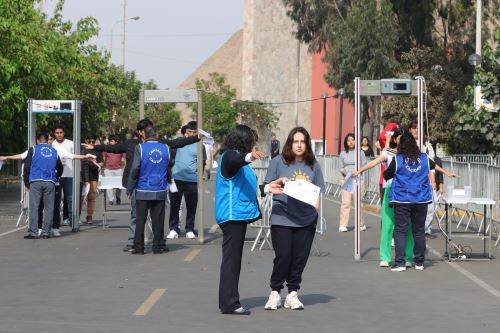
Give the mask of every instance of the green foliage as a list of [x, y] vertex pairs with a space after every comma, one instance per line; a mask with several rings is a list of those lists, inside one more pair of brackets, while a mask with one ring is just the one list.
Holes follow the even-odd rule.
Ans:
[[[99, 29], [96, 19], [91, 17], [84, 17], [75, 24], [63, 20], [62, 13], [64, 1], [58, 0], [53, 16], [49, 19], [34, 6], [35, 0], [2, 0], [0, 4], [0, 128], [0, 151], [18, 152], [26, 148], [27, 116], [27, 102], [28, 98], [41, 99], [80, 99], [82, 103], [82, 135], [92, 132], [101, 133], [117, 133], [129, 128], [134, 128], [138, 118], [138, 95], [142, 85], [133, 72], [125, 72], [122, 68], [109, 64], [109, 55], [87, 42], [97, 34]], [[38, 115], [37, 120], [38, 129], [52, 129], [55, 124], [61, 123], [71, 135], [72, 119], [67, 115]]]
[[[247, 125], [256, 130], [260, 138], [267, 138], [272, 130], [275, 129], [279, 119], [279, 115], [275, 114], [274, 110], [271, 106], [263, 104], [258, 101], [235, 101], [236, 94], [236, 90], [226, 83], [226, 77], [218, 73], [210, 73], [208, 80], [196, 79], [196, 88], [203, 91], [203, 128], [212, 134], [216, 142], [223, 142], [224, 138], [237, 122]], [[195, 112], [196, 112], [196, 105], [192, 105]]]
[[[429, 47], [413, 48], [408, 52], [401, 54], [401, 73], [397, 76], [408, 75], [412, 77], [419, 75], [423, 76], [426, 80], [427, 97], [428, 127], [431, 142], [447, 143], [454, 139], [454, 102], [461, 98], [463, 90], [466, 84], [463, 72], [464, 63], [453, 60], [449, 61], [446, 57], [446, 54], [437, 49], [433, 49]], [[385, 122], [398, 118], [403, 126], [406, 126], [411, 120], [416, 118], [417, 101], [415, 97], [391, 97], [383, 101], [383, 118]]]
[[[487, 153], [497, 155], [500, 153], [500, 111], [492, 112], [488, 112], [483, 108], [476, 110], [473, 104], [473, 86], [470, 85], [466, 88], [464, 98], [455, 103], [456, 112], [454, 119], [457, 123], [455, 127], [455, 139], [449, 143], [448, 148], [451, 153]], [[482, 63], [478, 68], [474, 77], [474, 81], [481, 86], [482, 92], [487, 99], [495, 103], [500, 106], [500, 29], [495, 30], [496, 52], [487, 46], [483, 50], [483, 59]]]

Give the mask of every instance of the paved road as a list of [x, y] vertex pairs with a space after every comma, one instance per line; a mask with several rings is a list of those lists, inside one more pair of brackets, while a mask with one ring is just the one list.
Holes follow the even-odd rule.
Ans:
[[[169, 243], [170, 253], [159, 255], [134, 256], [121, 252], [128, 231], [124, 229], [103, 231], [99, 225], [83, 226], [79, 233], [71, 233], [66, 226], [60, 239], [24, 240], [22, 230], [0, 236], [0, 332], [160, 332], [442, 332], [500, 332], [500, 265], [498, 259], [487, 262], [466, 262], [450, 264], [441, 260], [435, 251], [443, 252], [443, 239], [437, 236], [429, 240], [429, 259], [425, 270], [396, 273], [378, 267], [378, 253], [379, 217], [366, 214], [368, 230], [362, 233], [363, 261], [353, 261], [353, 233], [336, 233], [339, 205], [329, 197], [325, 204], [328, 229], [326, 235], [315, 238], [323, 256], [310, 256], [299, 296], [307, 308], [303, 311], [265, 311], [263, 307], [269, 292], [269, 278], [272, 267], [273, 252], [269, 250], [250, 252], [250, 242], [245, 249], [240, 286], [241, 302], [253, 310], [250, 317], [221, 316], [217, 307], [217, 298], [221, 235], [217, 231], [205, 245], [183, 238]], [[9, 211], [17, 212], [16, 194], [0, 191], [1, 216], [0, 221], [1, 234], [15, 228], [15, 219], [5, 218], [3, 202], [10, 201]], [[212, 224], [213, 182], [207, 188], [204, 213], [207, 233]], [[127, 215], [114, 215], [114, 223], [126, 225]], [[472, 242], [473, 249], [481, 250], [480, 243]], [[252, 229], [248, 234], [249, 241], [256, 231]], [[500, 256], [497, 247], [492, 254]]]

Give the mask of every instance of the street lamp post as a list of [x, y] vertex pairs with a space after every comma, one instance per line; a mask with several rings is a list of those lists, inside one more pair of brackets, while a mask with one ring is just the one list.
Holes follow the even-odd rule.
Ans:
[[478, 87], [475, 78], [476, 69], [482, 62], [482, 58], [480, 54], [474, 53], [469, 56], [468, 59], [469, 64], [474, 67], [474, 76], [473, 80], [474, 84], [473, 91], [473, 97], [474, 109], [476, 110], [478, 109], [478, 105], [476, 103], [476, 96]]
[[341, 150], [341, 139], [342, 134], [343, 108], [343, 97], [345, 92], [343, 88], [341, 88], [337, 90], [337, 96], [341, 97], [340, 98], [340, 106], [339, 115], [338, 134], [338, 153], [340, 156]]
[[322, 140], [323, 150], [323, 155], [326, 155], [326, 144], [325, 146], [326, 140], [325, 142], [326, 136], [326, 101], [328, 97], [328, 93], [324, 92], [322, 95], [323, 101], [323, 136]]
[[[115, 27], [120, 23], [125, 21], [128, 20], [132, 20], [136, 21], [140, 19], [140, 17], [138, 16], [133, 16], [135, 17], [131, 17], [125, 20], [119, 20], [114, 23], [111, 30], [110, 39], [109, 49], [110, 55], [113, 51], [113, 36]], [[122, 66], [124, 66], [124, 58], [123, 56], [125, 51], [124, 49], [124, 45], [122, 42], [122, 48], [123, 46], [122, 53]]]

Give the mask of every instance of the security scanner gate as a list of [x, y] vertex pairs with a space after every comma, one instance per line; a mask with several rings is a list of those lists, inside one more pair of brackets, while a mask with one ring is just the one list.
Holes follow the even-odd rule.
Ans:
[[[379, 97], [384, 96], [417, 96], [418, 128], [418, 146], [422, 148], [424, 141], [424, 118], [426, 110], [425, 105], [424, 94], [426, 94], [425, 85], [425, 80], [422, 76], [418, 76], [414, 80], [393, 78], [377, 80], [361, 80], [358, 76], [354, 80], [354, 92], [355, 96], [354, 100], [355, 122], [355, 138], [356, 142], [355, 147], [356, 152], [355, 169], [358, 170], [361, 166], [361, 139], [362, 135], [361, 130], [361, 96], [375, 96]], [[361, 260], [360, 249], [361, 251], [360, 224], [362, 211], [361, 206], [361, 200], [362, 196], [361, 189], [361, 182], [358, 182], [355, 191], [355, 205], [354, 260]]]
[[[140, 119], [144, 119], [144, 108], [145, 104], [172, 103], [197, 103], [197, 115], [196, 119], [198, 128], [202, 128], [202, 91], [191, 89], [186, 90], [141, 90], [139, 98], [140, 114]], [[203, 185], [203, 151], [204, 147], [201, 141], [198, 144], [197, 156], [198, 164], [198, 201], [196, 213], [196, 224], [198, 227], [198, 239], [201, 244], [203, 244], [205, 239], [204, 235], [203, 210], [203, 196], [204, 192]]]
[[[28, 148], [36, 144], [36, 114], [68, 114], [73, 116], [73, 132], [74, 154], [80, 154], [81, 128], [81, 100], [42, 100], [28, 99]], [[72, 210], [71, 227], [73, 232], [79, 231], [79, 216], [80, 194], [80, 161], [73, 160], [72, 205]], [[24, 186], [21, 186], [22, 190], [22, 210], [18, 220], [18, 224], [24, 213], [29, 214], [29, 192], [26, 191]]]

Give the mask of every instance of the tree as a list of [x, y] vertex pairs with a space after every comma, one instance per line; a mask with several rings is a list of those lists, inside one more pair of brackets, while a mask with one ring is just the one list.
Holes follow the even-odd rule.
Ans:
[[[196, 79], [196, 88], [204, 91], [203, 100], [203, 125], [204, 129], [211, 133], [217, 142], [223, 142], [224, 138], [235, 125], [238, 122], [245, 124], [257, 131], [259, 138], [266, 141], [269, 137], [271, 132], [275, 129], [279, 119], [279, 114], [274, 113], [274, 108], [268, 104], [264, 104], [259, 101], [239, 101], [235, 100], [236, 94], [236, 90], [227, 84], [225, 75], [214, 72], [209, 74], [209, 80]], [[196, 106], [193, 104], [194, 111]]]
[[[500, 111], [493, 112], [489, 112], [483, 108], [476, 110], [473, 101], [473, 86], [470, 85], [466, 87], [463, 99], [455, 103], [456, 113], [454, 119], [456, 123], [454, 140], [450, 141], [448, 147], [451, 153], [487, 153], [497, 155], [500, 153]], [[491, 101], [497, 105], [500, 105], [500, 29], [497, 28], [495, 32], [496, 50], [494, 51], [487, 44], [483, 49], [483, 60], [476, 72], [474, 76], [474, 81], [480, 86], [485, 98]]]

